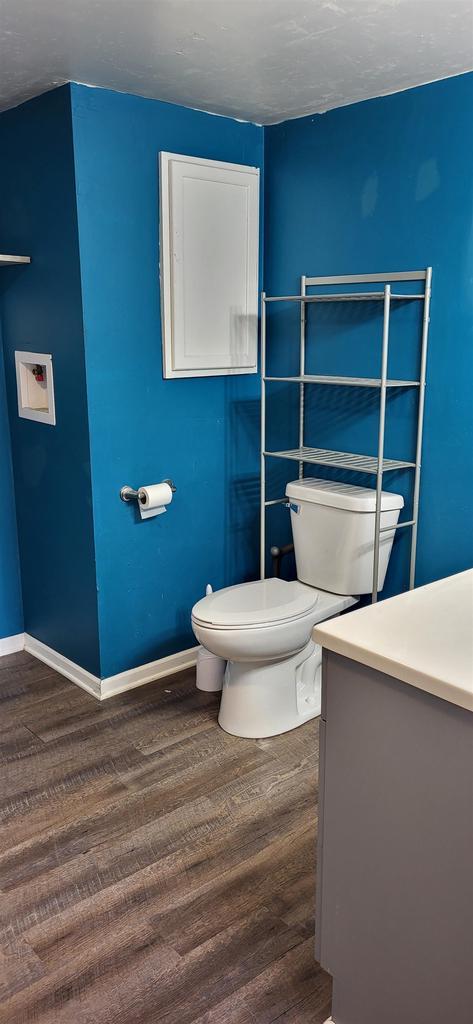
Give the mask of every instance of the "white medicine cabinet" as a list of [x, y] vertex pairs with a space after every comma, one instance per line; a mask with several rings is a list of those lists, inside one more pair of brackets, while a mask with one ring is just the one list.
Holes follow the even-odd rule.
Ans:
[[255, 373], [257, 368], [259, 211], [259, 168], [162, 152], [160, 156], [160, 263], [163, 352], [163, 373], [165, 378]]

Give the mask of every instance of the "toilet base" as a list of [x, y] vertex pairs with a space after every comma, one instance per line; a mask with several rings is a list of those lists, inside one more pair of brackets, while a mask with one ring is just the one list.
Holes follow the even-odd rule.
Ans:
[[289, 731], [319, 715], [321, 710], [321, 670], [322, 652], [319, 646], [310, 641], [299, 653], [281, 661], [249, 663], [228, 661], [225, 674], [218, 720], [223, 730], [235, 736], [250, 738], [266, 738]]

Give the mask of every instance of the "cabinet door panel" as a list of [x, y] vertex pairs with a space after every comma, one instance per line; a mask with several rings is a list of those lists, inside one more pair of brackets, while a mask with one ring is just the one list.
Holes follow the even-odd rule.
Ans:
[[255, 168], [161, 153], [161, 288], [163, 320], [164, 377], [257, 372], [258, 228], [259, 170]]
[[335, 1020], [359, 1024], [446, 1024], [470, 1024], [473, 1019], [473, 990], [471, 986], [471, 951], [473, 944], [471, 865], [473, 844], [472, 783], [473, 716], [469, 711], [331, 652], [324, 661], [324, 686], [326, 690], [326, 724], [322, 730], [323, 786], [323, 846], [318, 885], [320, 962], [334, 977], [332, 1014]]

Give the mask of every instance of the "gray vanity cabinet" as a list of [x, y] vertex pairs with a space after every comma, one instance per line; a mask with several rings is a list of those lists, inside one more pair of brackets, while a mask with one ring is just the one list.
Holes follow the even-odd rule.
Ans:
[[316, 957], [333, 976], [333, 1020], [338, 1024], [472, 1024], [473, 1020], [473, 716], [469, 711], [335, 653], [323, 652], [323, 697], [320, 727], [320, 784], [316, 940]]

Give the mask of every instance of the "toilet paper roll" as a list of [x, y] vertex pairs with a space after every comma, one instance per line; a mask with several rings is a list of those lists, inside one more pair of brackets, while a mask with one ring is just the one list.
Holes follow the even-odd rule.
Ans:
[[146, 519], [162, 514], [166, 511], [166, 506], [171, 503], [173, 495], [170, 485], [165, 482], [157, 484], [149, 485], [139, 488], [138, 495], [138, 502], [141, 518]]

